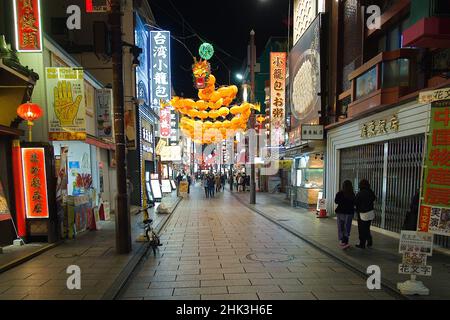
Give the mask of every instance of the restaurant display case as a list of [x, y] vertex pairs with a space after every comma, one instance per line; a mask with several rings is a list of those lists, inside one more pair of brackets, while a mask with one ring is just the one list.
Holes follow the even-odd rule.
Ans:
[[323, 154], [319, 153], [311, 153], [309, 154], [304, 154], [296, 159], [295, 176], [295, 184], [296, 194], [295, 201], [296, 206], [306, 207], [315, 206], [317, 205], [319, 193], [323, 191], [324, 163], [323, 158]]

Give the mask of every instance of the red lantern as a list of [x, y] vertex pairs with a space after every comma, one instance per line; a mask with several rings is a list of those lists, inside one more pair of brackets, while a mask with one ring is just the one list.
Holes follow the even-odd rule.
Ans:
[[39, 105], [38, 105], [34, 103], [26, 102], [28, 103], [23, 104], [18, 107], [17, 112], [18, 116], [27, 121], [27, 124], [29, 128], [29, 140], [31, 143], [32, 137], [32, 133], [31, 129], [33, 125], [33, 121], [43, 116], [43, 112]]

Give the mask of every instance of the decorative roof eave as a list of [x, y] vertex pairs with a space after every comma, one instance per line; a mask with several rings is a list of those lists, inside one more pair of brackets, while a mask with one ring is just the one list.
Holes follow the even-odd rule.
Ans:
[[0, 68], [4, 69], [10, 73], [21, 79], [26, 82], [31, 83], [29, 84], [35, 85], [37, 80], [39, 80], [39, 75], [32, 70], [31, 70], [17, 62], [13, 60], [5, 58], [1, 58], [0, 61]]

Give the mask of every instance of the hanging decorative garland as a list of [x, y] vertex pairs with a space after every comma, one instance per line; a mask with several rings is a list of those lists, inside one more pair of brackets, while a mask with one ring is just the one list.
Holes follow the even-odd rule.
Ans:
[[199, 100], [195, 100], [187, 98], [174, 97], [168, 102], [162, 102], [162, 107], [171, 106], [182, 115], [180, 122], [180, 127], [183, 133], [197, 143], [206, 144], [217, 143], [228, 138], [232, 137], [239, 131], [245, 131], [247, 128], [247, 123], [252, 109], [260, 111], [260, 104], [255, 105], [247, 102], [237, 105], [231, 105], [238, 92], [238, 88], [234, 85], [228, 86], [223, 86], [216, 89], [216, 78], [210, 72], [210, 66], [207, 60], [211, 58], [214, 51], [210, 44], [204, 43], [199, 50], [201, 57], [206, 60], [195, 61], [192, 69], [194, 78], [194, 82], [198, 90], [198, 96]]

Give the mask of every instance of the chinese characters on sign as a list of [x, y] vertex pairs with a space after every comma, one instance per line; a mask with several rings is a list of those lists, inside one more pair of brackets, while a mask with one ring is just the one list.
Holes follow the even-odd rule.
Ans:
[[370, 138], [379, 135], [387, 134], [390, 132], [398, 132], [400, 123], [399, 122], [398, 116], [399, 115], [395, 114], [390, 117], [386, 119], [373, 120], [369, 122], [363, 124], [361, 128], [361, 138]]
[[418, 230], [428, 232], [449, 236], [450, 234], [450, 99], [445, 101], [433, 102], [431, 108], [430, 131], [427, 138], [427, 152], [425, 156], [424, 167], [424, 179], [422, 184], [421, 203], [418, 225]]
[[23, 148], [22, 151], [23, 173], [25, 197], [26, 209], [26, 218], [48, 218], [49, 216], [46, 175], [45, 160], [45, 152], [43, 148]]
[[84, 91], [83, 70], [75, 68], [52, 68], [46, 68], [47, 101], [49, 132], [49, 140], [69, 141], [70, 140], [86, 140], [86, 111], [84, 95]]
[[421, 92], [419, 96], [419, 102], [422, 103], [430, 103], [435, 101], [446, 100], [450, 99], [450, 88], [444, 88], [439, 90], [427, 91]]
[[301, 139], [304, 140], [323, 140], [324, 138], [324, 129], [323, 125], [301, 125], [302, 130], [301, 135]]
[[399, 248], [399, 252], [403, 254], [403, 258], [402, 262], [399, 266], [398, 272], [401, 274], [407, 274], [427, 276], [431, 276], [432, 271], [432, 267], [427, 265], [427, 256], [432, 256], [433, 239], [433, 235], [429, 233], [402, 230], [401, 232]]
[[284, 135], [285, 111], [286, 70], [286, 52], [271, 52], [270, 59], [271, 66], [270, 71], [271, 90], [270, 95], [271, 99], [270, 103], [271, 139], [271, 146], [278, 146], [283, 139]]
[[[151, 56], [151, 103], [153, 108], [160, 108], [161, 101], [169, 101], [171, 98], [171, 81], [170, 58], [170, 31], [151, 31], [150, 36], [151, 46], [150, 50]], [[171, 134], [171, 107], [166, 107], [160, 110], [160, 129], [159, 131], [160, 137], [169, 138]]]
[[143, 118], [141, 118], [141, 142], [143, 152], [143, 156], [144, 160], [153, 161], [154, 147], [154, 138], [153, 127], [149, 122], [149, 121]]
[[14, 19], [16, 43], [16, 49], [20, 52], [42, 52], [42, 34], [40, 16], [40, 0], [13, 0], [14, 8]]

